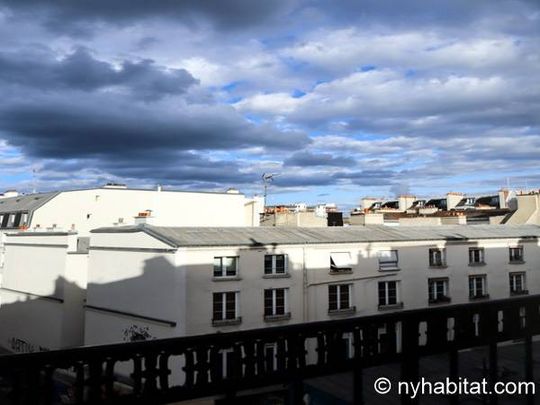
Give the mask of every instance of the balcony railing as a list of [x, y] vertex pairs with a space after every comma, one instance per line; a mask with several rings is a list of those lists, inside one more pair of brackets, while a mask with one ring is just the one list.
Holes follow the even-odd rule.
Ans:
[[[527, 381], [533, 381], [532, 336], [540, 334], [540, 295], [501, 300], [389, 313], [378, 315], [217, 334], [78, 348], [46, 352], [0, 356], [0, 386], [4, 395], [0, 403], [17, 404], [54, 404], [59, 379], [71, 386], [71, 404], [162, 404], [196, 398], [213, 396], [228, 399], [232, 404], [236, 394], [245, 390], [284, 384], [289, 386], [290, 404], [302, 403], [302, 380], [342, 372], [353, 372], [354, 403], [362, 404], [364, 397], [362, 379], [364, 368], [394, 362], [401, 362], [401, 381], [416, 381], [419, 377], [419, 360], [424, 356], [448, 352], [449, 379], [458, 381], [460, 369], [458, 352], [463, 349], [487, 345], [489, 362], [488, 373], [490, 385], [498, 379], [498, 343], [522, 338], [524, 374]], [[346, 348], [344, 335], [352, 341], [352, 352]], [[402, 403], [411, 403], [411, 398], [402, 396]], [[496, 404], [497, 397], [490, 397], [485, 400]], [[457, 403], [458, 397], [449, 397], [450, 403]]]

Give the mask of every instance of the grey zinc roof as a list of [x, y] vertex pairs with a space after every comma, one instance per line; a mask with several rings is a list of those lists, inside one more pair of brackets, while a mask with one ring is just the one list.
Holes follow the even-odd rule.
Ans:
[[17, 197], [1, 198], [0, 201], [0, 213], [10, 212], [29, 211], [33, 211], [41, 206], [59, 194], [59, 192], [50, 192], [46, 193], [42, 193], [26, 195], [16, 196]]
[[159, 226], [144, 225], [102, 228], [91, 231], [95, 233], [123, 233], [144, 232], [174, 247], [219, 246], [244, 246], [308, 244], [343, 243], [352, 243], [398, 241], [451, 240], [509, 238], [540, 238], [540, 226], [532, 225], [511, 226], [505, 225], [468, 225], [422, 227], [352, 226], [348, 227], [306, 228], [254, 227], [157, 227]]

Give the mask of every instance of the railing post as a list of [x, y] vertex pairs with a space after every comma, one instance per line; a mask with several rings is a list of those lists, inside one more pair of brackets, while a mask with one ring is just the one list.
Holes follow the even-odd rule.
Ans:
[[[524, 333], [525, 365], [525, 382], [534, 382], [534, 373], [533, 369], [534, 365], [533, 352], [532, 341], [533, 323], [538, 313], [538, 305], [530, 304], [525, 305], [525, 317]], [[535, 395], [532, 393], [527, 396], [527, 403], [530, 405], [534, 405], [535, 401]]]
[[[456, 343], [452, 343], [450, 348], [449, 355], [449, 375], [450, 381], [455, 382], [453, 383], [458, 383], [459, 377], [459, 353], [455, 344]], [[459, 394], [457, 393], [450, 395], [450, 405], [457, 405], [459, 402]]]
[[[408, 317], [403, 320], [402, 325], [402, 352], [401, 375], [401, 381], [406, 381], [410, 383], [417, 383], [419, 376], [419, 341], [419, 319], [416, 317]], [[418, 397], [413, 399], [404, 393], [401, 394], [401, 403], [405, 405], [416, 404], [418, 401]]]
[[498, 405], [498, 398], [495, 392], [494, 387], [498, 379], [498, 346], [497, 342], [498, 328], [498, 310], [491, 308], [484, 314], [489, 317], [487, 326], [488, 330], [489, 371], [489, 385], [492, 393], [489, 397], [489, 405]]

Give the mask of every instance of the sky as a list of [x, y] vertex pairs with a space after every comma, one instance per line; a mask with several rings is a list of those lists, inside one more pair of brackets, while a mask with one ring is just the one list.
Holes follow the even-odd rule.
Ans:
[[512, 188], [540, 187], [540, 2], [536, 0], [344, 0], [330, 1], [306, 0], [204, 0], [112, 0], [0, 0], [0, 190], [15, 188], [23, 192], [71, 189], [121, 182], [133, 187], [155, 187], [158, 183], [169, 189], [225, 190], [232, 186], [247, 194], [263, 194], [262, 173], [276, 174], [269, 188], [268, 204], [334, 202], [345, 208], [355, 207], [362, 196], [390, 197], [405, 192], [420, 196], [441, 195], [449, 191], [487, 194], [509, 184]]

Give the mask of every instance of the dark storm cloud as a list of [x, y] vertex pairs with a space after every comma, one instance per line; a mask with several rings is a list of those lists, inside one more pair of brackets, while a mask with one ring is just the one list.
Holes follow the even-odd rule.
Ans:
[[68, 180], [71, 173], [76, 173], [89, 168], [96, 170], [100, 173], [109, 173], [113, 176], [124, 179], [138, 181], [142, 179], [150, 183], [164, 183], [172, 185], [190, 185], [198, 184], [207, 188], [225, 184], [243, 184], [252, 183], [258, 179], [258, 175], [242, 172], [239, 163], [232, 161], [210, 159], [192, 152], [159, 151], [158, 155], [153, 153], [135, 152], [131, 151], [114, 159], [97, 159], [47, 160], [40, 168], [40, 175], [48, 180], [54, 179], [61, 180]]
[[137, 21], [150, 18], [163, 18], [181, 21], [187, 23], [193, 23], [200, 19], [207, 20], [219, 28], [236, 29], [255, 25], [281, 14], [281, 12], [289, 9], [294, 0], [255, 1], [251, 0], [181, 0], [161, 0], [157, 1], [137, 0], [57, 0], [50, 2], [45, 2], [41, 0], [1, 0], [0, 6], [4, 5], [12, 11], [21, 12], [29, 16], [42, 16], [50, 29], [58, 32], [79, 33], [86, 33], [92, 30], [91, 24], [101, 21], [117, 25], [128, 24]]
[[340, 167], [345, 166], [352, 166], [356, 164], [353, 158], [341, 156], [334, 156], [329, 153], [317, 153], [317, 154], [306, 151], [296, 153], [284, 160], [284, 166], [297, 166], [301, 167], [318, 166], [336, 166]]
[[154, 99], [167, 95], [182, 94], [192, 85], [198, 83], [185, 69], [166, 69], [156, 65], [152, 60], [143, 60], [138, 62], [124, 61], [116, 69], [112, 64], [95, 59], [87, 50], [80, 48], [59, 61], [53, 54], [45, 51], [37, 52], [22, 52], [16, 53], [0, 52], [0, 81], [41, 89], [61, 90], [66, 89], [77, 89], [87, 91], [92, 91], [110, 87], [120, 87], [128, 89], [137, 97], [147, 99]]
[[106, 96], [88, 96], [84, 94], [68, 93], [57, 97], [39, 98], [32, 102], [11, 103], [0, 108], [0, 130], [11, 145], [21, 147], [27, 154], [45, 158], [60, 158], [94, 156], [114, 156], [131, 151], [184, 150], [198, 149], [217, 150], [228, 150], [258, 146], [264, 146], [275, 149], [297, 149], [310, 142], [306, 134], [299, 132], [281, 132], [269, 126], [256, 126], [246, 121], [229, 106], [192, 106], [183, 104], [176, 109], [164, 104], [140, 105], [121, 99], [116, 99]]
[[374, 26], [388, 25], [394, 28], [429, 26], [437, 29], [462, 27], [472, 24], [478, 29], [478, 23], [481, 23], [516, 32], [532, 29], [538, 31], [539, 25], [531, 20], [530, 25], [524, 26], [522, 17], [531, 15], [537, 10], [538, 0], [500, 0], [495, 2], [491, 0], [412, 0], [396, 2], [395, 0], [343, 0], [339, 2], [339, 6], [332, 2], [317, 0], [309, 4], [324, 12], [325, 20], [331, 20], [340, 25], [355, 24], [361, 23]]

